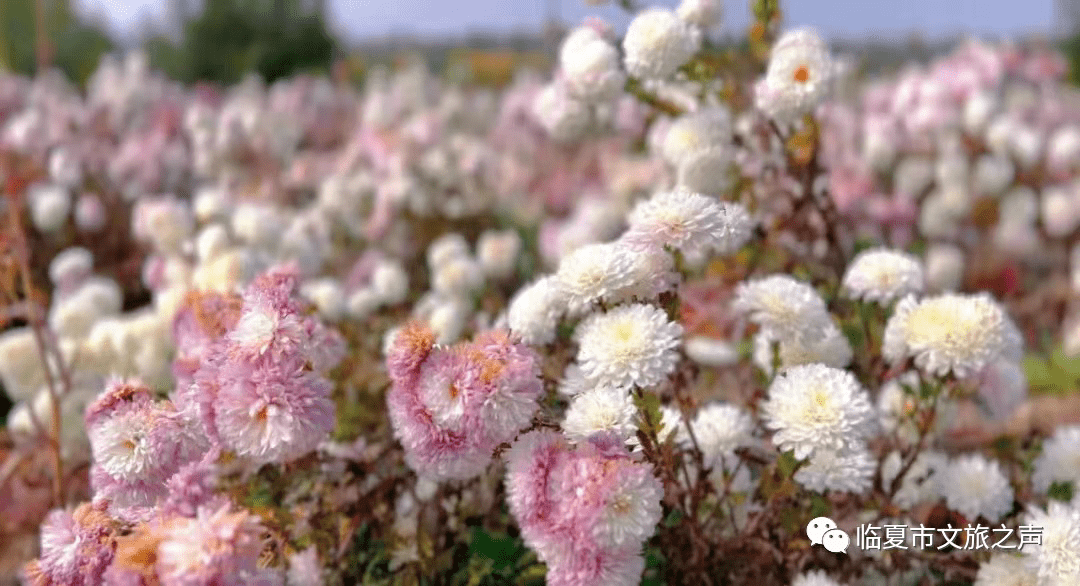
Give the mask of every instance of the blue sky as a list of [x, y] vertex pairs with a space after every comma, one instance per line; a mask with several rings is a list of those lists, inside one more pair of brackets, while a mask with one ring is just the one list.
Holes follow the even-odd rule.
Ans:
[[[864, 38], [872, 36], [905, 36], [915, 30], [933, 37], [965, 31], [982, 36], [1010, 36], [1048, 31], [1053, 21], [1052, 0], [820, 0], [786, 0], [782, 2], [788, 24], [812, 25], [831, 37]], [[547, 3], [554, 3], [563, 22], [576, 23], [589, 14], [605, 16], [623, 26], [625, 19], [617, 8], [587, 6], [583, 0], [329, 0], [333, 25], [346, 39], [364, 39], [399, 33], [423, 35], [461, 35], [471, 31], [490, 30], [535, 29], [544, 21]], [[133, 37], [140, 22], [162, 18], [166, 2], [162, 0], [76, 0], [84, 12], [103, 16], [115, 33], [127, 38]], [[743, 30], [748, 20], [748, 0], [726, 0], [726, 30]], [[674, 5], [678, 0], [651, 0], [650, 4]]]

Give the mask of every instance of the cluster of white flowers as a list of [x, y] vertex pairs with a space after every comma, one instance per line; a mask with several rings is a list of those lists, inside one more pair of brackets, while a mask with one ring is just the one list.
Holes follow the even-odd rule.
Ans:
[[794, 121], [797, 117], [810, 112], [823, 101], [831, 86], [833, 75], [833, 64], [828, 46], [814, 30], [803, 28], [787, 32], [780, 37], [773, 47], [765, 77], [755, 87], [756, 106], [764, 113], [777, 121], [785, 123]]

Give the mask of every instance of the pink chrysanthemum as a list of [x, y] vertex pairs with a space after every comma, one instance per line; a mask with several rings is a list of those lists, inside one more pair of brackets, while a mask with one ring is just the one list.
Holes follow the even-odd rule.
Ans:
[[215, 462], [219, 453], [213, 449], [203, 459], [189, 463], [183, 466], [166, 482], [167, 496], [161, 507], [164, 514], [188, 517], [195, 517], [199, 507], [219, 508], [227, 502], [228, 498], [217, 492], [218, 473]]
[[243, 363], [232, 363], [225, 366], [221, 373], [222, 384], [215, 403], [215, 423], [218, 436], [225, 447], [257, 463], [294, 460], [314, 450], [320, 441], [332, 430], [334, 422], [334, 405], [330, 397], [331, 387], [329, 381], [304, 368], [304, 364], [294, 361], [280, 365], [257, 367]]
[[253, 584], [253, 578], [264, 574], [256, 565], [262, 550], [262, 528], [255, 517], [243, 511], [234, 511], [227, 505], [217, 509], [201, 508], [195, 519], [179, 518], [170, 520], [166, 525], [164, 540], [158, 545], [156, 566], [158, 577], [163, 586], [202, 586], [211, 584], [225, 586]]
[[459, 344], [453, 347], [432, 347], [426, 330], [412, 325], [398, 335], [389, 349], [387, 364], [393, 384], [387, 400], [395, 435], [405, 448], [407, 462], [417, 472], [435, 479], [472, 477], [484, 469], [497, 445], [511, 440], [518, 430], [527, 425], [538, 407], [537, 400], [542, 392], [537, 355], [526, 346], [512, 342], [508, 333], [500, 331], [483, 333], [473, 342]]
[[117, 524], [105, 513], [103, 504], [84, 503], [73, 511], [55, 510], [48, 515], [41, 527], [41, 557], [26, 566], [24, 573], [25, 582], [36, 586], [87, 586], [100, 584], [104, 573], [114, 558]]

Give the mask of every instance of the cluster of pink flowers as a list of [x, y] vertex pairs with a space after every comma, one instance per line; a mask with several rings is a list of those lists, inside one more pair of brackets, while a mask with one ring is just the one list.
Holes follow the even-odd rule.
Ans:
[[[297, 281], [296, 269], [276, 269], [259, 276], [243, 294], [239, 311], [231, 328], [224, 324], [206, 324], [224, 332], [208, 346], [189, 384], [177, 387], [174, 398], [181, 410], [196, 418], [213, 444], [257, 463], [286, 462], [310, 453], [327, 435], [334, 425], [334, 404], [331, 398], [331, 385], [324, 375], [344, 357], [344, 341], [338, 333], [303, 313], [303, 305], [294, 297]], [[190, 366], [191, 344], [198, 344], [207, 333], [205, 328], [198, 332], [191, 313], [178, 315], [179, 370]], [[220, 298], [210, 298], [211, 303], [221, 303]]]
[[463, 342], [451, 347], [436, 346], [434, 333], [424, 325], [413, 323], [398, 332], [387, 354], [387, 366], [393, 385], [387, 397], [390, 417], [396, 436], [405, 448], [407, 462], [418, 475], [436, 480], [470, 478], [482, 472], [490, 462], [496, 448], [501, 444], [513, 440], [517, 432], [528, 425], [539, 406], [537, 402], [543, 391], [538, 356], [527, 346], [514, 342], [504, 330], [482, 332], [472, 342]]
[[639, 584], [643, 569], [642, 542], [651, 536], [662, 515], [663, 486], [653, 475], [651, 465], [626, 449], [624, 442], [615, 435], [596, 434], [575, 446], [564, 436], [554, 431], [534, 431], [521, 436], [506, 454], [508, 503], [526, 542], [548, 566], [547, 583], [552, 586], [580, 586], [599, 584], [614, 586]]

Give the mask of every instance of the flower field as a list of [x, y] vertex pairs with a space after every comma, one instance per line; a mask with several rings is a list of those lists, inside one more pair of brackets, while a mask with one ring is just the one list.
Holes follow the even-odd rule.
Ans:
[[0, 76], [0, 584], [51, 586], [401, 585], [1078, 586], [1080, 578], [1080, 89], [1068, 83], [1065, 57], [1039, 44], [966, 41], [934, 60], [871, 76], [814, 30], [782, 20], [776, 0], [757, 0], [747, 40], [735, 47], [718, 43], [719, 0], [685, 0], [675, 9], [624, 4], [632, 19], [624, 32], [597, 18], [570, 29], [551, 58], [556, 67], [506, 69], [511, 56], [467, 54], [482, 83], [459, 82], [417, 63], [368, 68], [361, 84], [300, 74], [267, 84], [254, 75], [231, 87], [174, 83], [138, 53], [104, 59], [83, 90], [56, 74]]

